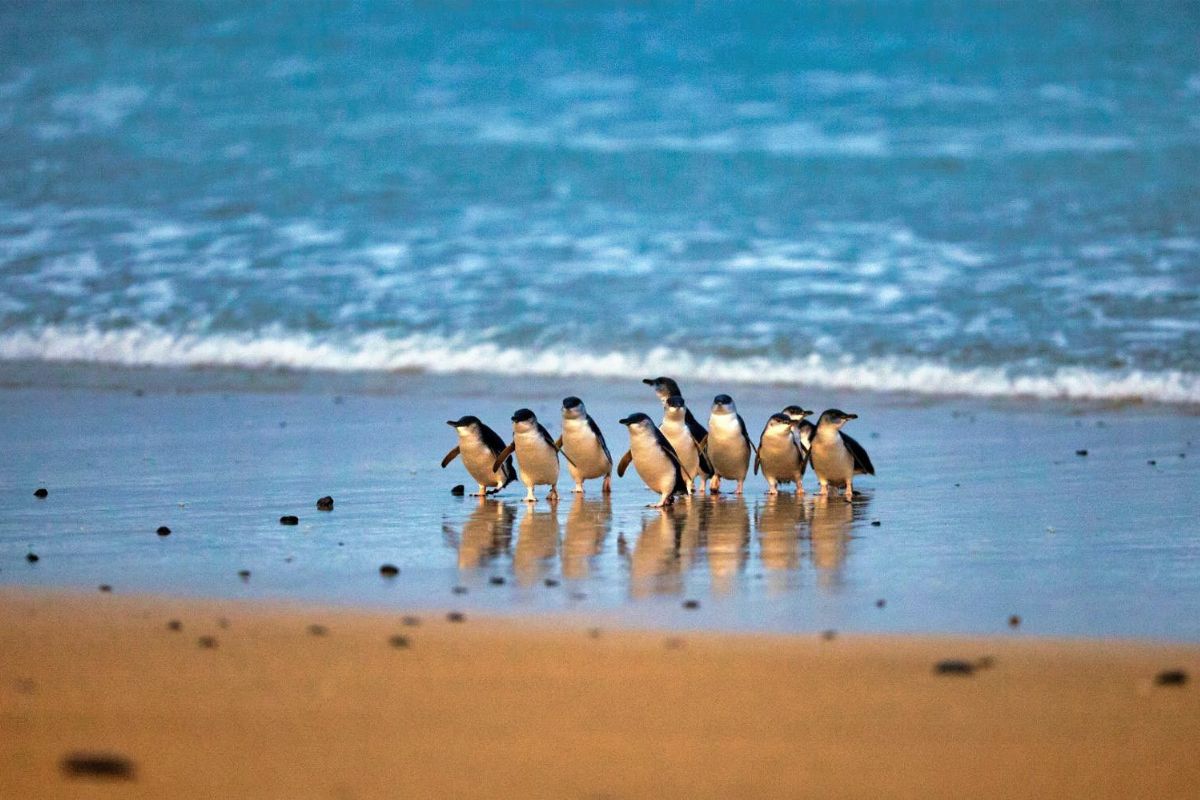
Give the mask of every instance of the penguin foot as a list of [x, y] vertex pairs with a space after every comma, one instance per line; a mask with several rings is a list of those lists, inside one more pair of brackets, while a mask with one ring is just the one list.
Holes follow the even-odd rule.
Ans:
[[739, 496], [743, 494], [743, 481], [738, 481], [734, 494]]
[[572, 491], [573, 493], [582, 494], [584, 493], [584, 487], [580, 484], [576, 484]]
[[605, 476], [602, 486], [602, 493], [606, 495], [611, 494], [612, 488], [612, 483], [611, 472]]
[[550, 502], [555, 502], [559, 499], [559, 495], [556, 487], [552, 487], [550, 491], [547, 496], [547, 500]]

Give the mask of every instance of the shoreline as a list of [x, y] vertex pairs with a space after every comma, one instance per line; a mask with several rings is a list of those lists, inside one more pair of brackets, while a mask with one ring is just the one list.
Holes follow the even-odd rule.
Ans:
[[[0, 597], [0, 709], [0, 795], [70, 797], [87, 788], [119, 789], [123, 796], [455, 796], [489, 794], [532, 797], [773, 796], [1191, 797], [1200, 786], [1200, 766], [1190, 752], [1200, 730], [1200, 647], [1106, 641], [1018, 640], [932, 636], [794, 636], [627, 630], [559, 620], [550, 626], [469, 614], [454, 623], [443, 613], [364, 613], [324, 608], [106, 595], [92, 597], [3, 589]], [[63, 772], [63, 759], [73, 755], [127, 759], [129, 778]], [[1188, 673], [1183, 685], [1156, 685], [1156, 676], [1172, 669]]]

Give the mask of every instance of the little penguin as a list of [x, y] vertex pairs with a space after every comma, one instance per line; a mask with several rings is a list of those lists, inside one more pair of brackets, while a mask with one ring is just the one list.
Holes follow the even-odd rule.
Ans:
[[778, 495], [778, 484], [796, 483], [798, 493], [804, 492], [802, 479], [807, 467], [807, 456], [801, 448], [795, 432], [795, 423], [786, 413], [776, 413], [769, 418], [761, 434], [753, 472], [758, 473], [760, 466], [769, 486], [768, 495]]
[[630, 449], [623, 457], [618, 466], [618, 476], [622, 478], [631, 460], [640, 476], [650, 489], [661, 494], [659, 502], [649, 507], [660, 508], [671, 504], [675, 493], [686, 494], [688, 477], [682, 468], [676, 452], [667, 439], [646, 414], [634, 413], [619, 421], [628, 428], [630, 439]]
[[729, 395], [721, 394], [714, 398], [709, 424], [709, 431], [705, 444], [705, 451], [715, 472], [711, 487], [713, 492], [719, 491], [721, 477], [737, 481], [736, 494], [742, 494], [745, 478], [749, 470], [751, 457], [754, 453], [754, 447], [749, 437], [744, 420], [737, 412], [735, 404]]
[[611, 475], [613, 463], [608, 447], [598, 425], [587, 412], [583, 403], [578, 397], [570, 396], [562, 401], [562, 435], [556, 444], [568, 460], [568, 469], [575, 483], [574, 492], [583, 493], [585, 479], [604, 477], [602, 492], [606, 494], [611, 493]]
[[781, 413], [787, 416], [795, 423], [793, 430], [800, 444], [802, 451], [807, 455], [816, 426], [805, 418], [815, 413], [810, 410], [806, 410], [798, 405], [790, 405], [783, 409]]
[[[478, 491], [471, 496], [481, 496], [498, 492], [517, 479], [511, 456], [503, 461], [497, 458], [505, 449], [505, 443], [496, 432], [476, 417], [468, 415], [456, 420], [450, 420], [446, 423], [454, 428], [459, 438], [459, 443], [445, 455], [441, 463], [443, 469], [455, 458], [461, 455], [464, 465], [471, 476], [478, 484]], [[499, 462], [499, 469], [493, 468]]]
[[535, 502], [534, 487], [538, 485], [547, 485], [551, 487], [546, 499], [556, 503], [558, 496], [556, 484], [559, 474], [558, 448], [549, 433], [539, 422], [531, 410], [523, 408], [517, 410], [512, 417], [514, 435], [513, 440], [502, 452], [495, 462], [496, 466], [515, 451], [519, 478], [527, 489], [526, 502]]
[[[684, 398], [677, 382], [670, 377], [660, 376], [661, 377], [643, 379], [643, 383], [653, 387], [657, 396], [666, 410], [671, 397]], [[685, 405], [684, 410], [684, 420], [694, 439], [698, 442], [703, 440], [707, 433], [704, 428]]]
[[684, 399], [678, 395], [673, 395], [666, 400], [663, 420], [659, 428], [675, 450], [684, 471], [691, 476], [688, 487], [689, 493], [693, 493], [695, 478], [700, 478], [701, 490], [707, 490], [707, 479], [714, 474], [707, 457], [703, 452], [700, 445], [707, 433], [687, 409]]
[[828, 409], [820, 415], [811, 444], [810, 459], [820, 483], [819, 495], [827, 495], [829, 485], [845, 488], [845, 499], [850, 500], [853, 496], [853, 478], [855, 474], [876, 474], [866, 450], [855, 440], [840, 430], [849, 421], [857, 418], [857, 414], [850, 414], [837, 409]]

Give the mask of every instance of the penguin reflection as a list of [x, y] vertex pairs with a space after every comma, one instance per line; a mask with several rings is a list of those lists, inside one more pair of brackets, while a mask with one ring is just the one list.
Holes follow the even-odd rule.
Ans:
[[[732, 590], [736, 576], [741, 570], [747, 558], [750, 528], [750, 516], [743, 495], [712, 497], [708, 498], [709, 512], [706, 519], [707, 551], [713, 594], [727, 594]], [[703, 502], [702, 498], [692, 502]]]
[[611, 525], [611, 502], [608, 493], [596, 499], [585, 499], [582, 494], [576, 493], [565, 523], [565, 534], [562, 545], [562, 572], [566, 578], [579, 579], [588, 577], [592, 558], [600, 553]]
[[767, 588], [770, 593], [776, 594], [794, 587], [799, 576], [801, 524], [805, 518], [805, 506], [803, 497], [788, 493], [769, 496], [758, 503], [756, 511], [756, 527], [758, 532], [760, 557], [767, 579]]
[[552, 564], [558, 550], [559, 540], [559, 526], [556, 508], [552, 506], [546, 511], [528, 505], [518, 527], [518, 537], [513, 556], [513, 566], [517, 583], [521, 585], [533, 585]]
[[823, 587], [835, 587], [841, 583], [841, 570], [845, 561], [854, 521], [865, 517], [869, 499], [866, 495], [858, 494], [852, 503], [828, 496], [817, 496], [813, 498], [810, 513], [810, 545], [812, 562], [818, 574], [818, 582]]
[[657, 594], [680, 594], [683, 589], [684, 562], [680, 547], [684, 522], [682, 515], [675, 508], [662, 508], [643, 519], [642, 527], [630, 558], [631, 576], [631, 595], [637, 599]]
[[478, 504], [472, 511], [464, 523], [458, 546], [458, 567], [464, 570], [476, 568], [491, 562], [494, 558], [508, 550], [511, 544], [515, 514], [510, 506], [498, 500], [480, 498]]

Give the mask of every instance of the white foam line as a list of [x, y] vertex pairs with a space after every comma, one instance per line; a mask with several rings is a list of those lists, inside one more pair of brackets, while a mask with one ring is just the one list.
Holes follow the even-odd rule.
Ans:
[[783, 362], [761, 357], [734, 359], [699, 356], [667, 348], [656, 348], [640, 354], [618, 352], [592, 353], [559, 348], [532, 350], [430, 335], [415, 335], [393, 339], [380, 334], [362, 334], [340, 342], [278, 331], [252, 335], [174, 334], [148, 327], [114, 331], [50, 328], [33, 331], [10, 331], [0, 335], [0, 360], [96, 363], [143, 367], [226, 367], [246, 369], [281, 368], [338, 371], [422, 371], [442, 374], [476, 372], [511, 375], [639, 378], [654, 374], [671, 374], [676, 378], [740, 384], [777, 384], [882, 392], [900, 392], [934, 396], [1027, 397], [1050, 399], [1143, 401], [1176, 404], [1200, 404], [1200, 375], [1178, 371], [1118, 371], [1071, 367], [1035, 374], [994, 367], [962, 368], [904, 358], [830, 359], [816, 354]]

